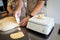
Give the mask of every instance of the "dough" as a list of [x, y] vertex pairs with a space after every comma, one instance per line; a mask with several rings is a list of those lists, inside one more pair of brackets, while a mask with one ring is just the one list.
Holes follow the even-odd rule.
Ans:
[[12, 22], [16, 23], [16, 21], [14, 17], [7, 17], [5, 18], [0, 20], [0, 23], [2, 23], [5, 22], [3, 23], [8, 22]]
[[20, 38], [24, 36], [23, 32], [19, 32], [11, 34], [10, 33], [10, 37], [13, 39], [17, 39]]
[[19, 25], [16, 21], [14, 17], [7, 17], [5, 18], [0, 20], [0, 30], [2, 31], [6, 31], [14, 28], [19, 26]]
[[36, 17], [39, 19], [44, 19], [45, 15], [44, 17], [44, 14], [40, 14]]

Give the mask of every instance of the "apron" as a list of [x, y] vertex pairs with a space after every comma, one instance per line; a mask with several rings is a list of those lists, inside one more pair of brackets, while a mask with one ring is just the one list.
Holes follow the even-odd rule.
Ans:
[[27, 4], [27, 0], [23, 0], [23, 6], [21, 10], [21, 18], [20, 16], [21, 22], [26, 16], [26, 12]]

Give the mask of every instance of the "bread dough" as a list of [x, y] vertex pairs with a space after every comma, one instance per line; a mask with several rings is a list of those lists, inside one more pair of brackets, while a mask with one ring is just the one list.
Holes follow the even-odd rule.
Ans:
[[12, 17], [7, 17], [5, 18], [0, 20], [0, 23], [2, 23], [5, 22], [3, 23], [8, 22], [12, 22], [16, 23], [16, 22], [15, 18], [11, 16]]
[[13, 39], [17, 39], [20, 38], [24, 36], [23, 32], [19, 32], [11, 34], [10, 33], [10, 37]]
[[0, 30], [5, 31], [12, 29], [16, 27], [20, 26], [16, 21], [14, 17], [7, 17], [5, 18], [0, 20]]
[[45, 15], [44, 17], [44, 14], [40, 14], [36, 17], [39, 19], [44, 19]]

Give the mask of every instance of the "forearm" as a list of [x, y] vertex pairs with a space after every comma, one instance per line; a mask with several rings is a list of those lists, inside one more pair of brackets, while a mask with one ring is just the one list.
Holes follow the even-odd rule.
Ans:
[[12, 10], [13, 11], [10, 6], [9, 4], [7, 7], [7, 11], [12, 14]]
[[39, 1], [38, 3], [31, 13], [32, 16], [36, 15], [41, 9], [43, 6], [45, 2], [46, 1]]

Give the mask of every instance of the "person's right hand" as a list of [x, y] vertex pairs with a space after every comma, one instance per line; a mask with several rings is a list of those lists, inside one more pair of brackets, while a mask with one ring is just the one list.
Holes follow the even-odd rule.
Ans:
[[30, 17], [28, 16], [26, 17], [20, 22], [20, 26], [22, 26], [22, 27], [26, 26], [27, 22], [28, 22]]
[[21, 15], [21, 11], [19, 10], [14, 11], [14, 15], [13, 13], [14, 17], [16, 14], [19, 18]]

